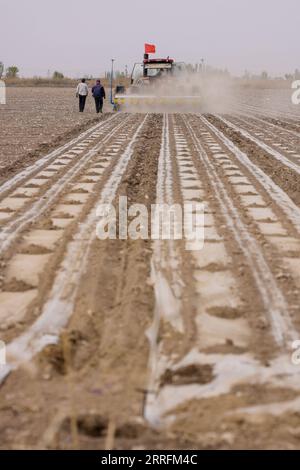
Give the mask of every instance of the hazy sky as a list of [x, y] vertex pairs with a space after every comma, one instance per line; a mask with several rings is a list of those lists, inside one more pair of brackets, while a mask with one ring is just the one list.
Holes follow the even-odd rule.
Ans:
[[246, 68], [255, 73], [266, 69], [273, 75], [282, 74], [300, 67], [300, 0], [47, 0], [0, 0], [0, 59], [6, 66], [14, 64], [19, 66], [22, 75], [47, 75], [48, 70], [52, 72], [56, 69], [72, 76], [87, 74], [99, 75], [110, 68], [110, 59], [115, 57], [117, 69], [123, 70], [126, 63], [131, 71], [132, 64], [142, 58], [144, 41], [157, 44], [157, 52], [159, 56], [171, 56], [179, 60], [192, 63], [199, 62], [203, 56], [209, 64], [223, 68], [227, 67], [234, 73], [242, 73]]

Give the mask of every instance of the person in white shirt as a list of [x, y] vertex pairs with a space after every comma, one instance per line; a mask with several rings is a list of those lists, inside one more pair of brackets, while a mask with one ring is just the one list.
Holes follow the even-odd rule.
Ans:
[[82, 78], [81, 83], [78, 84], [76, 92], [76, 97], [80, 98], [79, 99], [79, 112], [83, 112], [85, 108], [86, 100], [87, 97], [89, 92], [88, 87], [88, 86], [85, 79], [83, 79]]

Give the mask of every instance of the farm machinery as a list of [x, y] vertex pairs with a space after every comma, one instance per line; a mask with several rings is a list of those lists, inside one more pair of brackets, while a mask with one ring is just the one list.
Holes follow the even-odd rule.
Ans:
[[129, 87], [121, 86], [116, 87], [113, 101], [114, 111], [137, 112], [158, 112], [171, 111], [194, 112], [198, 110], [201, 104], [201, 91], [199, 86], [195, 86], [185, 64], [181, 62], [177, 62], [169, 57], [162, 59], [158, 58], [150, 59], [149, 54], [145, 53], [143, 62], [134, 64]]

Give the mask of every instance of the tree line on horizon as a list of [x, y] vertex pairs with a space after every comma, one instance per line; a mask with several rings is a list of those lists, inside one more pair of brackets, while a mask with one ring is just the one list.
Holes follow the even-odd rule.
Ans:
[[[267, 71], [262, 71], [261, 74], [254, 74], [247, 70], [246, 69], [241, 78], [247, 80], [259, 80], [257, 79], [266, 80], [273, 79], [300, 80], [300, 71], [297, 67], [293, 73], [287, 73], [283, 76], [275, 77], [270, 76]], [[227, 68], [223, 69], [217, 68], [207, 65], [202, 62], [201, 64], [185, 64], [189, 73], [205, 73], [209, 75], [216, 75], [230, 77], [232, 76]], [[10, 79], [18, 79], [20, 71], [17, 65], [10, 66], [5, 69], [3, 62], [0, 61], [0, 79], [4, 77]], [[126, 65], [125, 71], [115, 70], [114, 75], [115, 80], [128, 78], [128, 70]], [[63, 73], [56, 70], [53, 73], [51, 79], [56, 80], [70, 79], [70, 77], [66, 77]], [[104, 74], [104, 79], [111, 80], [111, 72], [109, 71]], [[86, 74], [81, 77], [91, 81], [95, 77]], [[34, 76], [35, 79], [41, 79], [41, 77]]]

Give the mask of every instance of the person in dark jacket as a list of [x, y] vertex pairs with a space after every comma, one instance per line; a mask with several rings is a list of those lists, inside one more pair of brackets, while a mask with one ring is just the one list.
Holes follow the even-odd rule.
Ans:
[[106, 99], [105, 90], [100, 81], [101, 80], [97, 80], [96, 83], [96, 84], [92, 89], [92, 94], [95, 100], [96, 111], [97, 113], [101, 112], [102, 114], [103, 104], [103, 99]]

